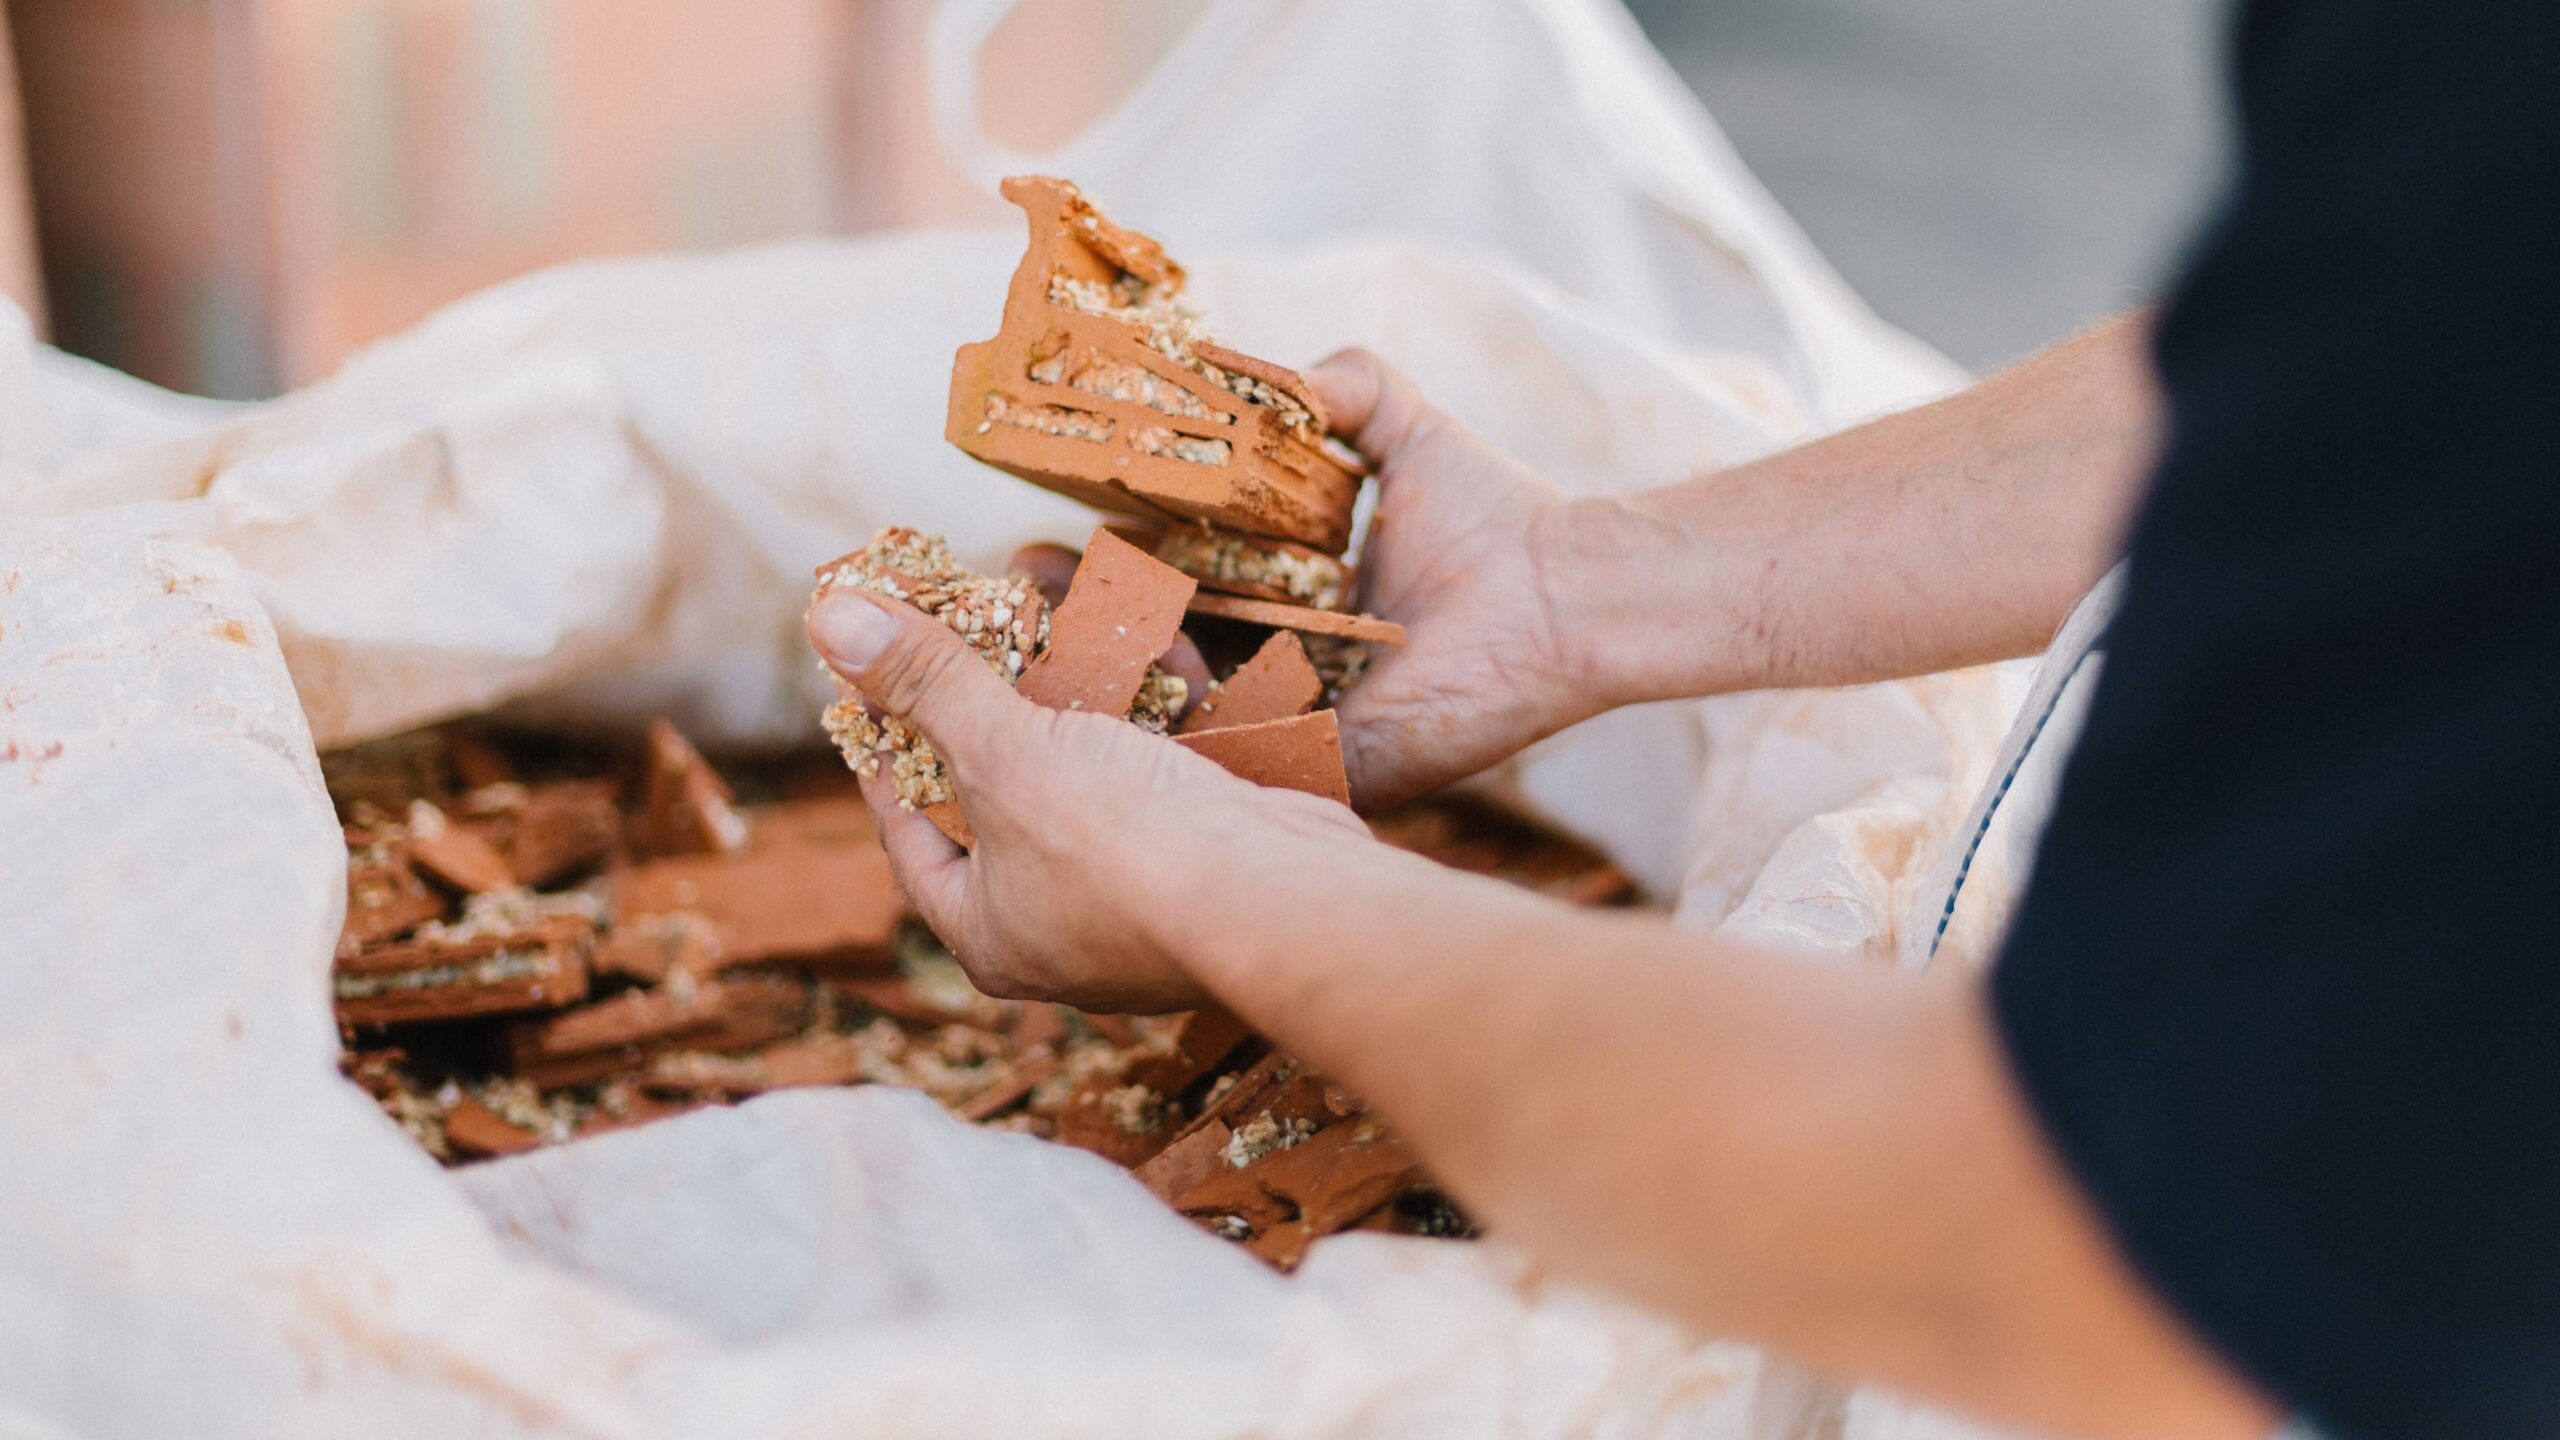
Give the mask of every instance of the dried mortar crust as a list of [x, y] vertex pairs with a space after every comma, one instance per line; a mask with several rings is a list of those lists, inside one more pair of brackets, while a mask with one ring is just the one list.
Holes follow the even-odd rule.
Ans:
[[1346, 610], [1352, 591], [1350, 570], [1340, 559], [1300, 546], [1263, 540], [1202, 526], [1177, 528], [1158, 542], [1154, 557], [1198, 580], [1206, 588], [1329, 611]]
[[950, 442], [976, 458], [1102, 509], [1152, 520], [1195, 520], [1339, 554], [1348, 543], [1354, 502], [1364, 472], [1355, 457], [1327, 443], [1323, 407], [1298, 374], [1215, 345], [1178, 301], [1186, 276], [1154, 240], [1110, 223], [1068, 182], [1041, 176], [1006, 180], [1002, 192], [1027, 213], [1030, 243], [1009, 287], [1000, 333], [988, 341], [963, 347], [956, 357], [947, 423]]
[[[1007, 684], [1018, 684], [1031, 663], [1049, 648], [1051, 619], [1036, 582], [1024, 577], [988, 577], [959, 566], [943, 538], [902, 526], [882, 529], [868, 546], [821, 567], [816, 601], [837, 588], [854, 588], [907, 602], [955, 630]], [[901, 717], [872, 717], [857, 693], [838, 679], [839, 698], [823, 713], [823, 723], [850, 767], [859, 770], [873, 756], [885, 760], [903, 807], [918, 811], [956, 800], [946, 769], [926, 739]], [[1150, 666], [1127, 719], [1150, 732], [1169, 735], [1188, 698], [1188, 683], [1157, 666]]]

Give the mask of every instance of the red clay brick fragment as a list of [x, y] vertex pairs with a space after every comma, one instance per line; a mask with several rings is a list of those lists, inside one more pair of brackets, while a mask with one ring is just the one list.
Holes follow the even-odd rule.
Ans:
[[1193, 613], [1270, 627], [1369, 643], [1399, 645], [1405, 643], [1406, 631], [1401, 625], [1375, 617], [1320, 610], [1307, 607], [1204, 591], [1193, 596], [1188, 608]]
[[875, 967], [887, 964], [896, 926], [905, 908], [884, 852], [873, 840], [837, 845], [803, 844], [786, 835], [772, 837], [742, 855], [669, 857], [628, 867], [615, 875], [613, 911], [621, 922], [688, 912], [708, 920], [717, 939], [719, 968], [774, 962]]
[[1290, 718], [1309, 712], [1321, 698], [1324, 684], [1307, 657], [1302, 642], [1292, 632], [1273, 633], [1258, 652], [1198, 705], [1180, 728], [1184, 735]]
[[407, 815], [410, 854], [416, 865], [436, 878], [460, 890], [475, 894], [513, 887], [518, 882], [506, 859], [479, 830], [454, 822], [432, 803], [413, 801]]
[[570, 781], [529, 786], [521, 807], [493, 822], [495, 836], [519, 885], [542, 888], [601, 862], [620, 844], [622, 822], [614, 784], [609, 781]]
[[642, 806], [629, 829], [632, 843], [643, 855], [667, 855], [733, 853], [746, 847], [749, 825], [736, 809], [730, 788], [672, 723], [661, 717], [651, 723], [647, 741], [647, 773]]
[[1350, 801], [1335, 712], [1326, 710], [1303, 716], [1177, 736], [1175, 742], [1255, 784], [1302, 791], [1348, 805]]
[[1022, 674], [1018, 688], [1025, 697], [1053, 709], [1090, 711], [1118, 718], [1127, 715], [1152, 663], [1175, 644], [1185, 609], [1197, 588], [1194, 580], [1105, 530], [1097, 530], [1090, 540], [1066, 598], [1052, 616], [1049, 648]]
[[351, 954], [366, 946], [404, 934], [427, 921], [439, 919], [448, 913], [451, 903], [446, 896], [425, 884], [413, 867], [405, 844], [385, 841], [350, 858], [348, 874], [348, 901], [338, 953]]
[[374, 947], [339, 960], [333, 978], [337, 1018], [344, 1025], [365, 1026], [458, 1019], [561, 1008], [586, 997], [593, 926], [581, 919], [554, 916], [520, 933], [461, 940], [407, 941]]
[[493, 1158], [521, 1153], [538, 1147], [541, 1141], [535, 1134], [507, 1120], [475, 1099], [465, 1096], [456, 1102], [445, 1118], [446, 1141], [457, 1153], [474, 1158]]

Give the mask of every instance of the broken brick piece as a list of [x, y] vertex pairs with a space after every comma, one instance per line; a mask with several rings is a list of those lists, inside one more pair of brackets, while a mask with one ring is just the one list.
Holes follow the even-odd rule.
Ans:
[[1421, 1163], [1405, 1145], [1368, 1120], [1335, 1125], [1290, 1148], [1275, 1151], [1245, 1168], [1214, 1175], [1181, 1194], [1176, 1207], [1195, 1218], [1231, 1217], [1242, 1220], [1258, 1235], [1290, 1220], [1304, 1222], [1315, 1237], [1345, 1228], [1425, 1182]]
[[823, 990], [843, 1000], [851, 1001], [894, 1020], [917, 1025], [967, 1024], [990, 1029], [1001, 1026], [1005, 1008], [1002, 1003], [955, 987], [921, 986], [902, 974], [829, 977], [821, 982]]
[[615, 873], [613, 911], [619, 923], [681, 913], [701, 915], [716, 936], [718, 968], [774, 962], [875, 967], [886, 965], [904, 905], [884, 850], [867, 836], [854, 844], [817, 844], [779, 834], [739, 855], [672, 857], [635, 864]]
[[805, 983], [785, 975], [731, 975], [723, 978], [714, 989], [716, 1021], [712, 1028], [690, 1036], [685, 1044], [708, 1050], [744, 1050], [766, 1045], [800, 1032], [808, 1023], [812, 1008], [810, 989]]
[[1126, 1081], [1147, 1086], [1169, 1097], [1178, 1095], [1211, 1073], [1253, 1035], [1241, 1019], [1222, 1007], [1210, 1006], [1180, 1016], [1168, 1030], [1158, 1032], [1123, 1073]]
[[410, 856], [419, 868], [461, 891], [476, 894], [516, 887], [517, 878], [503, 855], [477, 829], [454, 822], [433, 804], [420, 799], [411, 803], [406, 818]]
[[1153, 541], [1150, 553], [1194, 578], [1207, 590], [1331, 611], [1346, 609], [1353, 587], [1352, 573], [1340, 558], [1303, 546], [1203, 525], [1175, 527]]
[[522, 1153], [539, 1147], [541, 1140], [534, 1133], [504, 1118], [476, 1099], [465, 1096], [455, 1102], [445, 1116], [444, 1126], [447, 1143], [460, 1155], [477, 1158], [494, 1158]]
[[1060, 1072], [1062, 1063], [1054, 1056], [1036, 1053], [1017, 1061], [992, 1083], [972, 1096], [959, 1107], [957, 1114], [974, 1123], [982, 1123], [1020, 1105], [1041, 1085]]
[[1028, 699], [1053, 709], [1089, 711], [1117, 718], [1128, 714], [1153, 662], [1173, 646], [1196, 581], [1104, 530], [1097, 530], [1089, 542], [1065, 600], [1052, 615], [1049, 646], [1023, 673], [1017, 689]]
[[561, 1008], [586, 997], [593, 926], [583, 919], [556, 915], [517, 933], [475, 937], [394, 942], [339, 958], [332, 980], [337, 1018], [347, 1026], [371, 1026], [468, 1018]]
[[647, 765], [641, 808], [629, 827], [630, 840], [645, 855], [717, 854], [738, 852], [747, 845], [748, 823], [736, 808], [730, 788], [672, 723], [662, 717], [651, 722], [646, 743]]
[[595, 974], [656, 986], [675, 973], [704, 977], [717, 968], [717, 937], [709, 921], [689, 912], [636, 918], [619, 924], [597, 942], [591, 963]]
[[1254, 784], [1297, 790], [1348, 805], [1350, 800], [1335, 711], [1325, 710], [1288, 719], [1209, 730], [1175, 736], [1175, 742]]
[[1145, 1034], [1118, 1068], [1089, 1076], [1074, 1090], [1059, 1118], [1058, 1140], [1134, 1167], [1154, 1155], [1186, 1127], [1175, 1106], [1183, 1094], [1253, 1037], [1242, 1021], [1226, 1010], [1212, 1006], [1179, 1017], [1171, 1026]]
[[545, 887], [604, 861], [621, 842], [622, 819], [615, 785], [609, 781], [570, 781], [528, 786], [521, 806], [491, 822], [495, 839], [519, 885]]
[[347, 907], [339, 947], [342, 955], [407, 933], [427, 921], [444, 918], [452, 903], [418, 876], [403, 842], [384, 841], [359, 848], [349, 859]]
[[1370, 616], [1323, 610], [1203, 590], [1191, 599], [1189, 612], [1274, 628], [1373, 644], [1402, 645], [1406, 640], [1406, 630], [1400, 624]]
[[666, 989], [633, 991], [517, 1027], [509, 1036], [509, 1053], [517, 1073], [528, 1074], [542, 1063], [602, 1053], [608, 1054], [655, 1043], [671, 1042], [717, 1027], [722, 1017], [720, 986], [683, 981]]
[[1292, 633], [1283, 630], [1272, 635], [1255, 655], [1201, 701], [1181, 726], [1181, 733], [1190, 734], [1295, 717], [1316, 707], [1325, 685], [1307, 658], [1303, 643]]
[[950, 442], [986, 463], [1108, 511], [1150, 520], [1174, 516], [1299, 542], [1333, 555], [1345, 549], [1362, 471], [1355, 458], [1325, 443], [1325, 412], [1300, 375], [1213, 345], [1177, 303], [1185, 274], [1151, 238], [1114, 226], [1065, 180], [1018, 176], [1003, 183], [1002, 193], [1026, 212], [1030, 244], [1009, 285], [999, 334], [962, 348], [955, 359], [946, 430]]
[[1189, 1130], [1136, 1169], [1133, 1177], [1167, 1203], [1226, 1168], [1223, 1153], [1233, 1133], [1224, 1124], [1212, 1119]]
[[964, 849], [974, 850], [976, 842], [973, 830], [957, 800], [943, 802], [925, 807], [922, 812], [947, 838]]

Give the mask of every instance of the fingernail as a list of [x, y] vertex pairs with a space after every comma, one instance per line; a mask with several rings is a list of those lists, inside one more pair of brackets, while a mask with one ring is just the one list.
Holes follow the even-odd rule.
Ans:
[[897, 621], [877, 605], [859, 596], [838, 594], [824, 601], [814, 612], [810, 624], [811, 634], [825, 655], [845, 669], [860, 670], [877, 660], [898, 634]]

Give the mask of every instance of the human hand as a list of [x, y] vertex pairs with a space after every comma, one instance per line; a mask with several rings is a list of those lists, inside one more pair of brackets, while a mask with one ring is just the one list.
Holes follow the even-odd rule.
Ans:
[[1432, 406], [1412, 383], [1371, 352], [1354, 349], [1333, 357], [1305, 376], [1330, 413], [1334, 428], [1372, 461], [1381, 482], [1381, 499], [1359, 562], [1363, 607], [1407, 627], [1407, 644], [1377, 647], [1367, 673], [1340, 702], [1346, 765], [1354, 797], [1366, 809], [1392, 804], [1468, 776], [1603, 708], [1565, 641], [1556, 588], [1569, 582], [1552, 559], [1577, 507], [1563, 493]]
[[1349, 809], [1311, 795], [1251, 785], [1200, 757], [1116, 718], [1040, 708], [1013, 691], [949, 628], [900, 603], [841, 588], [812, 607], [809, 637], [830, 666], [881, 711], [905, 717], [927, 736], [948, 769], [977, 844], [964, 852], [920, 813], [904, 810], [876, 760], [858, 774], [891, 860], [911, 902], [984, 992], [1003, 998], [1057, 1000], [1104, 1014], [1193, 1009], [1208, 997], [1181, 961], [1215, 939], [1239, 895], [1308, 886], [1314, 896], [1350, 850], [1377, 844]]

